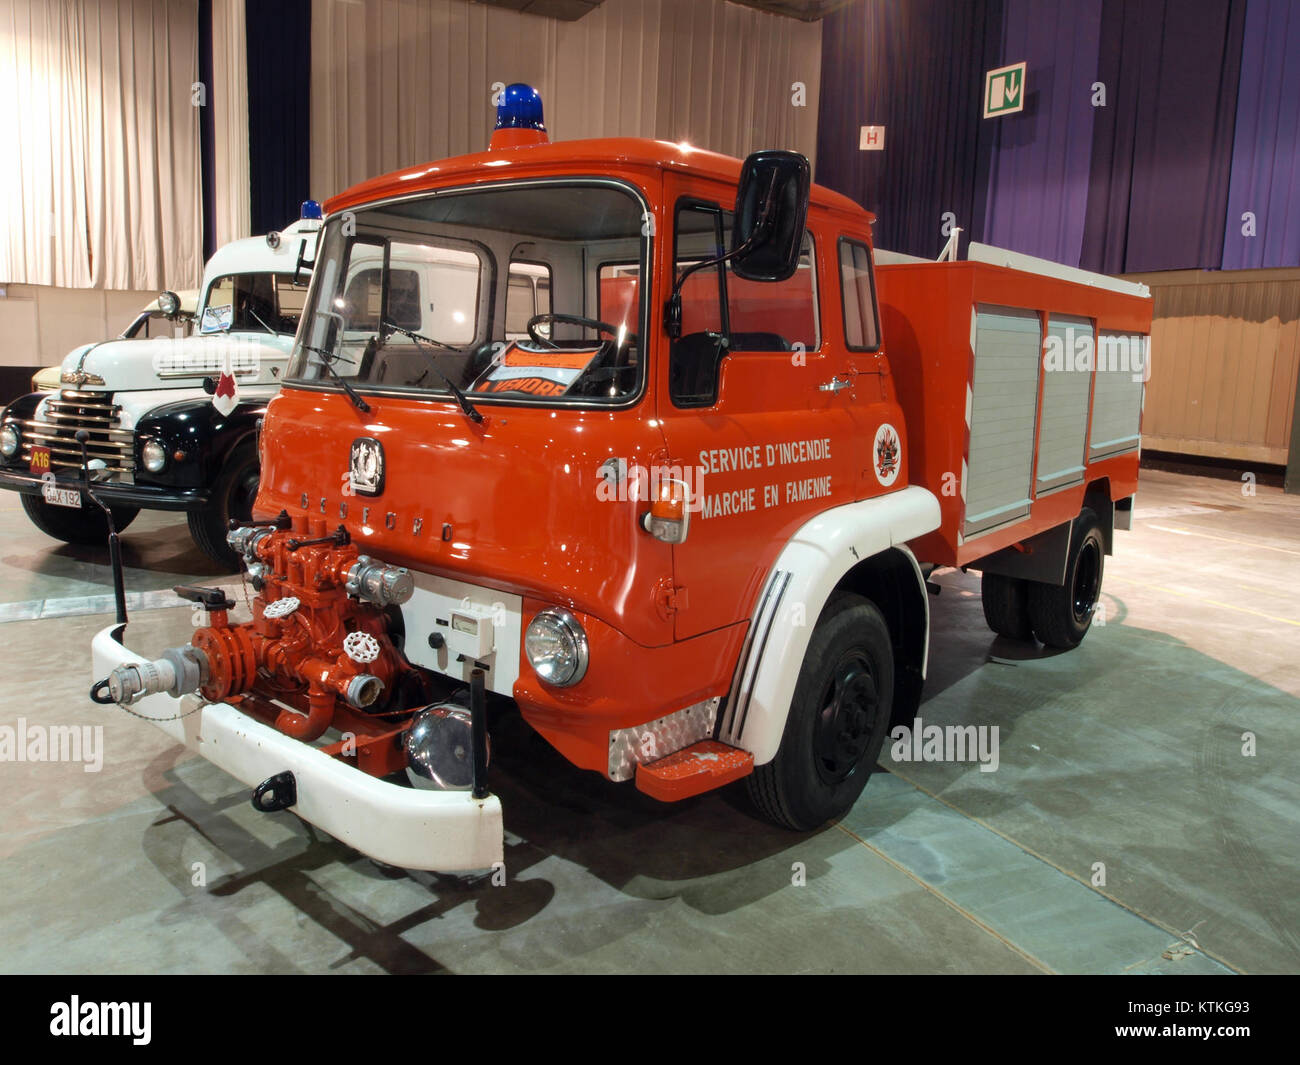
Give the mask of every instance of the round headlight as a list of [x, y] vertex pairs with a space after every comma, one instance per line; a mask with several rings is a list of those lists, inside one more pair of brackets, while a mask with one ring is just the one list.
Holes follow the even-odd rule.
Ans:
[[171, 318], [176, 316], [180, 310], [180, 300], [177, 294], [171, 291], [163, 291], [158, 298], [157, 303], [160, 310], [166, 317]]
[[21, 438], [17, 427], [11, 423], [6, 423], [0, 429], [0, 453], [7, 459], [18, 453], [21, 444]]
[[580, 681], [585, 674], [588, 663], [588, 645], [586, 635], [579, 621], [565, 609], [553, 608], [538, 613], [529, 625], [525, 637], [525, 648], [528, 659], [539, 678], [548, 684], [559, 687], [570, 686]]
[[163, 470], [167, 461], [167, 455], [164, 447], [159, 441], [150, 439], [144, 443], [141, 450], [141, 456], [143, 464], [146, 470], [152, 473], [157, 473]]

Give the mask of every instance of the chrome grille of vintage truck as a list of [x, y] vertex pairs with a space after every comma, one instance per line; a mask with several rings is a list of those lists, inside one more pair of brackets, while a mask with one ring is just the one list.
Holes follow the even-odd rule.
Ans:
[[121, 407], [114, 404], [112, 393], [65, 390], [47, 401], [39, 418], [22, 421], [24, 458], [30, 460], [32, 446], [49, 447], [51, 464], [54, 469], [76, 469], [81, 467], [81, 449], [75, 434], [82, 429], [88, 430], [87, 452], [91, 460], [103, 460], [107, 471], [131, 480], [134, 472], [133, 431], [121, 427]]

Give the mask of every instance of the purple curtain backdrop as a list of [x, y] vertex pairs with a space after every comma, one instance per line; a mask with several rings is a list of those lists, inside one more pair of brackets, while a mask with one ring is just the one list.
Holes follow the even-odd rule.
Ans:
[[[1236, 115], [1222, 265], [1223, 269], [1300, 266], [1300, 5], [1291, 0], [1247, 0], [1241, 76]], [[1251, 211], [1255, 217], [1255, 236], [1244, 236], [1242, 214]]]
[[1109, 273], [1219, 267], [1221, 263], [1244, 25], [1245, 0], [1104, 0], [1098, 77], [1107, 87], [1107, 106], [1095, 115], [1090, 187], [1081, 261], [1083, 267]]
[[1094, 118], [1091, 86], [1096, 80], [1103, 0], [1006, 0], [1002, 54], [995, 66], [1027, 61], [1025, 111], [986, 122], [996, 130], [989, 176], [985, 238], [988, 243], [1074, 266], [1080, 263], [1086, 215]]
[[[1001, 41], [1002, 0], [859, 0], [824, 19], [816, 181], [851, 197], [877, 215], [876, 241], [883, 248], [934, 258], [947, 240], [941, 232], [941, 215], [952, 211], [963, 230], [962, 240], [983, 239], [988, 164], [994, 133], [980, 118], [983, 71], [994, 68]], [[885, 151], [859, 151], [859, 129], [865, 125], [885, 125]]]

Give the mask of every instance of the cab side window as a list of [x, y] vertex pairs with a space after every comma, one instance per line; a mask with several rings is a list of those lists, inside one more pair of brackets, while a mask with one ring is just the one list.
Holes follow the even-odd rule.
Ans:
[[[670, 395], [675, 407], [704, 407], [716, 402], [719, 364], [726, 353], [728, 328], [725, 295], [725, 268], [720, 264], [696, 270], [687, 277], [681, 288], [681, 327], [679, 337], [671, 343], [669, 357]], [[675, 278], [692, 265], [720, 257], [725, 250], [723, 213], [718, 205], [696, 201], [683, 201], [677, 208], [674, 241]]]
[[875, 294], [869, 249], [865, 244], [842, 237], [839, 242], [839, 253], [845, 334], [847, 346], [852, 351], [876, 351], [880, 345]]
[[[817, 292], [812, 237], [805, 231], [798, 267], [790, 278], [781, 282], [755, 282], [736, 277], [728, 265], [726, 284], [729, 315], [731, 349], [738, 352], [793, 351], [798, 344], [806, 351], [816, 351], [820, 346], [817, 306]], [[726, 217], [726, 238], [730, 246], [730, 212]]]

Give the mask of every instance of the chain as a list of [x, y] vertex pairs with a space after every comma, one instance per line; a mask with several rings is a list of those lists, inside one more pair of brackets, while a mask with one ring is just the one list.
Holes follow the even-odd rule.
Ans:
[[251, 617], [254, 614], [251, 602], [249, 598], [249, 576], [245, 560], [241, 556], [240, 569], [240, 577], [244, 603], [248, 609]]
[[152, 723], [165, 723], [180, 720], [196, 713], [208, 706], [218, 704], [210, 700], [200, 698], [196, 706], [192, 709], [183, 713], [165, 717], [156, 717], [145, 715], [131, 709], [128, 705], [118, 702], [116, 705], [130, 715]]

